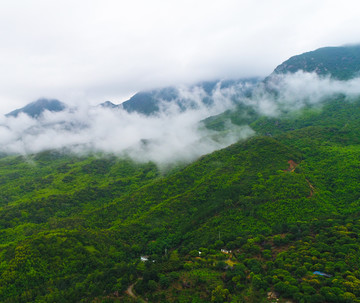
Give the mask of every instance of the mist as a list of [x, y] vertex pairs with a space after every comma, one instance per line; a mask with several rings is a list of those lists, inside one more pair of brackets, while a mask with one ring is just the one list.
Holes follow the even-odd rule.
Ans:
[[[59, 112], [52, 112], [46, 111], [36, 119], [22, 113], [16, 117], [3, 117], [0, 121], [0, 151], [7, 154], [18, 154], [25, 155], [32, 154], [47, 150], [59, 150], [83, 155], [89, 153], [109, 153], [117, 155], [130, 157], [136, 161], [143, 162], [152, 161], [160, 165], [176, 162], [191, 162], [202, 155], [227, 146], [241, 139], [245, 139], [255, 133], [247, 125], [241, 126], [234, 126], [220, 135], [216, 132], [207, 129], [199, 122], [207, 117], [218, 114], [235, 106], [234, 97], [241, 95], [244, 88], [239, 84], [232, 87], [222, 88], [220, 81], [215, 87], [209, 96], [201, 86], [177, 87], [178, 98], [170, 102], [160, 100], [160, 112], [151, 116], [142, 115], [135, 112], [130, 113], [120, 108], [114, 109], [105, 108], [100, 106], [88, 106], [84, 105]], [[207, 97], [211, 98], [211, 103], [206, 105], [203, 101]]]
[[[247, 83], [236, 84], [222, 87], [220, 81], [210, 93], [205, 92], [201, 86], [177, 87], [178, 97], [171, 102], [160, 100], [160, 110], [156, 115], [146, 116], [135, 112], [130, 113], [120, 108], [114, 109], [82, 105], [75, 109], [71, 108], [61, 112], [53, 112], [45, 111], [37, 120], [22, 113], [16, 117], [1, 117], [0, 122], [0, 153], [28, 155], [47, 150], [59, 150], [83, 155], [88, 153], [111, 154], [129, 157], [136, 161], [143, 162], [152, 161], [161, 166], [176, 162], [190, 162], [203, 155], [256, 135], [249, 125], [235, 125], [227, 121], [226, 130], [221, 132], [207, 129], [201, 121], [208, 117], [217, 115], [227, 110], [233, 110], [237, 104], [246, 104], [256, 110], [259, 115], [279, 118], [283, 112], [298, 110], [308, 105], [321, 105], [332, 96], [339, 94], [346, 95], [349, 100], [360, 95], [360, 78], [355, 78], [348, 81], [340, 81], [325, 77], [320, 77], [314, 73], [306, 73], [301, 71], [294, 74], [280, 75], [273, 75], [265, 82], [261, 82], [253, 87]], [[212, 98], [210, 103], [203, 103], [205, 97]], [[252, 89], [251, 98], [243, 92]]]
[[316, 106], [320, 107], [324, 104], [331, 98], [338, 95], [344, 95], [346, 101], [350, 101], [360, 95], [360, 76], [346, 81], [333, 79], [329, 76], [320, 76], [315, 73], [302, 72], [301, 70], [292, 74], [273, 74], [253, 90], [251, 98], [243, 98], [239, 102], [251, 106], [261, 115], [272, 117], [279, 117], [285, 113], [299, 110], [307, 106]]

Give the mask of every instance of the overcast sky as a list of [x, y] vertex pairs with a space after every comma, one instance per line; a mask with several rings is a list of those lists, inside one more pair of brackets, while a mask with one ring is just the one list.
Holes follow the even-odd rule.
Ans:
[[251, 76], [266, 76], [280, 63], [293, 55], [325, 46], [333, 46], [360, 42], [360, 5], [359, 1], [307, 0], [298, 1], [280, 0], [229, 0], [215, 1], [209, 0], [153, 1], [137, 0], [128, 1], [116, 0], [0, 0], [0, 113], [2, 114], [42, 97], [57, 98], [69, 104], [84, 102], [94, 104], [109, 100], [119, 104], [137, 91], [162, 86], [219, 78], [235, 78]]

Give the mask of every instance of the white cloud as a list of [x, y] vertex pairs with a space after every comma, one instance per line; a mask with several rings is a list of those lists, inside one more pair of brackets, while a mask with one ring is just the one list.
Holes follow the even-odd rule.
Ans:
[[[72, 109], [56, 113], [47, 111], [38, 119], [33, 119], [23, 113], [16, 117], [4, 117], [0, 122], [0, 152], [30, 154], [46, 150], [63, 149], [78, 153], [98, 152], [105, 153], [113, 153], [119, 155], [127, 155], [138, 161], [153, 161], [159, 164], [167, 164], [177, 161], [191, 161], [202, 155], [221, 148], [254, 134], [248, 126], [232, 126], [230, 130], [220, 136], [216, 132], [205, 129], [199, 122], [208, 116], [215, 115], [235, 105], [231, 100], [234, 94], [231, 88], [221, 89], [219, 84], [214, 91], [213, 103], [209, 106], [204, 105], [202, 101], [205, 96], [210, 97], [201, 87], [182, 87], [178, 89], [179, 99], [195, 106], [185, 111], [181, 110], [176, 101], [163, 103], [161, 112], [149, 117], [135, 113], [129, 113], [123, 110], [111, 110], [107, 108], [82, 106], [76, 110]], [[235, 94], [240, 94], [238, 89]]]
[[[72, 109], [56, 113], [46, 112], [37, 121], [22, 113], [17, 117], [4, 117], [0, 119], [0, 152], [5, 152], [26, 154], [55, 149], [63, 149], [78, 153], [98, 152], [103, 153], [113, 153], [117, 155], [127, 155], [138, 161], [154, 161], [160, 165], [181, 161], [188, 162], [194, 160], [202, 155], [224, 147], [255, 134], [248, 125], [236, 126], [229, 122], [226, 126], [227, 131], [218, 133], [205, 128], [199, 122], [207, 117], [216, 115], [234, 107], [235, 102], [249, 105], [262, 115], [279, 116], [284, 110], [289, 111], [300, 109], [307, 105], [322, 104], [332, 96], [338, 94], [344, 94], [350, 99], [360, 95], [360, 77], [347, 81], [340, 81], [325, 77], [320, 77], [314, 73], [305, 73], [301, 71], [294, 74], [282, 75], [276, 75], [267, 84], [272, 90], [267, 90], [261, 84], [255, 88], [251, 98], [245, 96], [244, 91], [248, 90], [248, 83], [239, 83], [227, 86], [217, 83], [209, 96], [200, 86], [182, 86], [177, 88], [178, 98], [172, 102], [163, 101], [160, 112], [156, 115], [146, 116], [135, 113], [129, 113], [123, 110], [111, 110], [107, 108], [87, 106], [85, 103], [76, 110]], [[181, 110], [177, 103], [181, 101], [191, 106], [186, 111]], [[207, 97], [211, 97], [213, 103], [208, 107], [201, 101]]]
[[159, 0], [151, 1], [137, 0], [128, 2], [111, 0], [55, 0], [51, 1], [43, 0], [22, 1], [4, 0], [0, 2], [0, 59], [1, 73], [0, 112], [4, 113], [43, 96], [57, 98], [68, 103], [87, 102], [92, 104], [109, 99], [119, 104], [132, 93], [144, 89], [216, 78], [229, 78], [269, 74], [275, 66], [292, 55], [324, 46], [358, 42], [359, 23], [357, 9], [358, 3], [354, 0], [335, 1], [331, 0], [309, 1], [262, 0], [248, 1], [227, 0], [223, 1], [169, 1]]
[[360, 95], [360, 76], [346, 81], [342, 81], [333, 79], [328, 76], [320, 76], [315, 73], [309, 73], [301, 71], [291, 74], [280, 74], [272, 75], [266, 85], [259, 85], [254, 91], [251, 98], [241, 99], [243, 103], [254, 107], [260, 114], [274, 117], [279, 116], [285, 111], [293, 111], [303, 108], [308, 105], [321, 105], [333, 96], [341, 94], [346, 96], [350, 100]]

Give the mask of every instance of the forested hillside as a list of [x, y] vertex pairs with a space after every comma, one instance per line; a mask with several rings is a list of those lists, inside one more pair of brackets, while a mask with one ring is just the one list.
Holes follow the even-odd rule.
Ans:
[[151, 162], [139, 163], [129, 158], [106, 153], [73, 153], [54, 149], [26, 156], [3, 154], [0, 159], [0, 302], [345, 302], [360, 302], [360, 98], [337, 93], [315, 102], [308, 102], [290, 110], [282, 105], [278, 114], [264, 114], [251, 103], [239, 102], [236, 107], [222, 114], [203, 120], [201, 125], [215, 136], [225, 136], [234, 125], [246, 125], [255, 131], [253, 135], [225, 148], [203, 156], [191, 163], [178, 162], [171, 165], [159, 166]]
[[[0, 159], [1, 181], [1, 300], [5, 302], [48, 302], [133, 300], [124, 292], [128, 286], [137, 281], [134, 288], [139, 296], [152, 302], [169, 301], [219, 302], [228, 301], [266, 301], [270, 290], [280, 297], [307, 302], [351, 302], [357, 300], [359, 287], [359, 186], [360, 126], [358, 120], [360, 100], [348, 101], [339, 96], [320, 108], [307, 108], [282, 119], [260, 118], [250, 124], [260, 135], [203, 157], [192, 164], [160, 173], [154, 164], [141, 164], [108, 156], [79, 157], [53, 151], [27, 157], [7, 156]], [[140, 262], [140, 255], [149, 256], [150, 261]], [[314, 270], [324, 272], [332, 277], [313, 274]], [[232, 253], [222, 253], [219, 249], [226, 249]]]
[[274, 74], [289, 73], [293, 73], [299, 70], [302, 70], [308, 72], [315, 72], [318, 74], [323, 76], [330, 75], [334, 78], [344, 80], [350, 79], [358, 75], [360, 67], [360, 45], [349, 45], [351, 46], [335, 47], [326, 47], [292, 57], [281, 64], [274, 70]]

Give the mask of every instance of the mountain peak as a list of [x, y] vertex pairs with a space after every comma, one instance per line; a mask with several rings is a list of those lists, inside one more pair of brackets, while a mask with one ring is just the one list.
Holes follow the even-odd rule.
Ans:
[[5, 115], [8, 117], [11, 116], [16, 117], [21, 113], [25, 113], [31, 117], [35, 118], [39, 116], [46, 110], [53, 112], [57, 112], [62, 111], [66, 108], [65, 104], [56, 99], [50, 99], [42, 98], [35, 101], [33, 102], [28, 104], [24, 107], [15, 110]]
[[282, 63], [274, 70], [273, 74], [279, 74], [294, 73], [300, 70], [307, 72], [314, 72], [320, 75], [329, 75], [335, 79], [344, 80], [350, 79], [358, 75], [360, 71], [360, 45], [347, 45], [349, 46], [331, 47], [325, 47], [298, 55], [292, 57]]
[[106, 101], [98, 105], [101, 106], [99, 107], [114, 109], [114, 108], [118, 108], [120, 106], [113, 103], [110, 101]]

